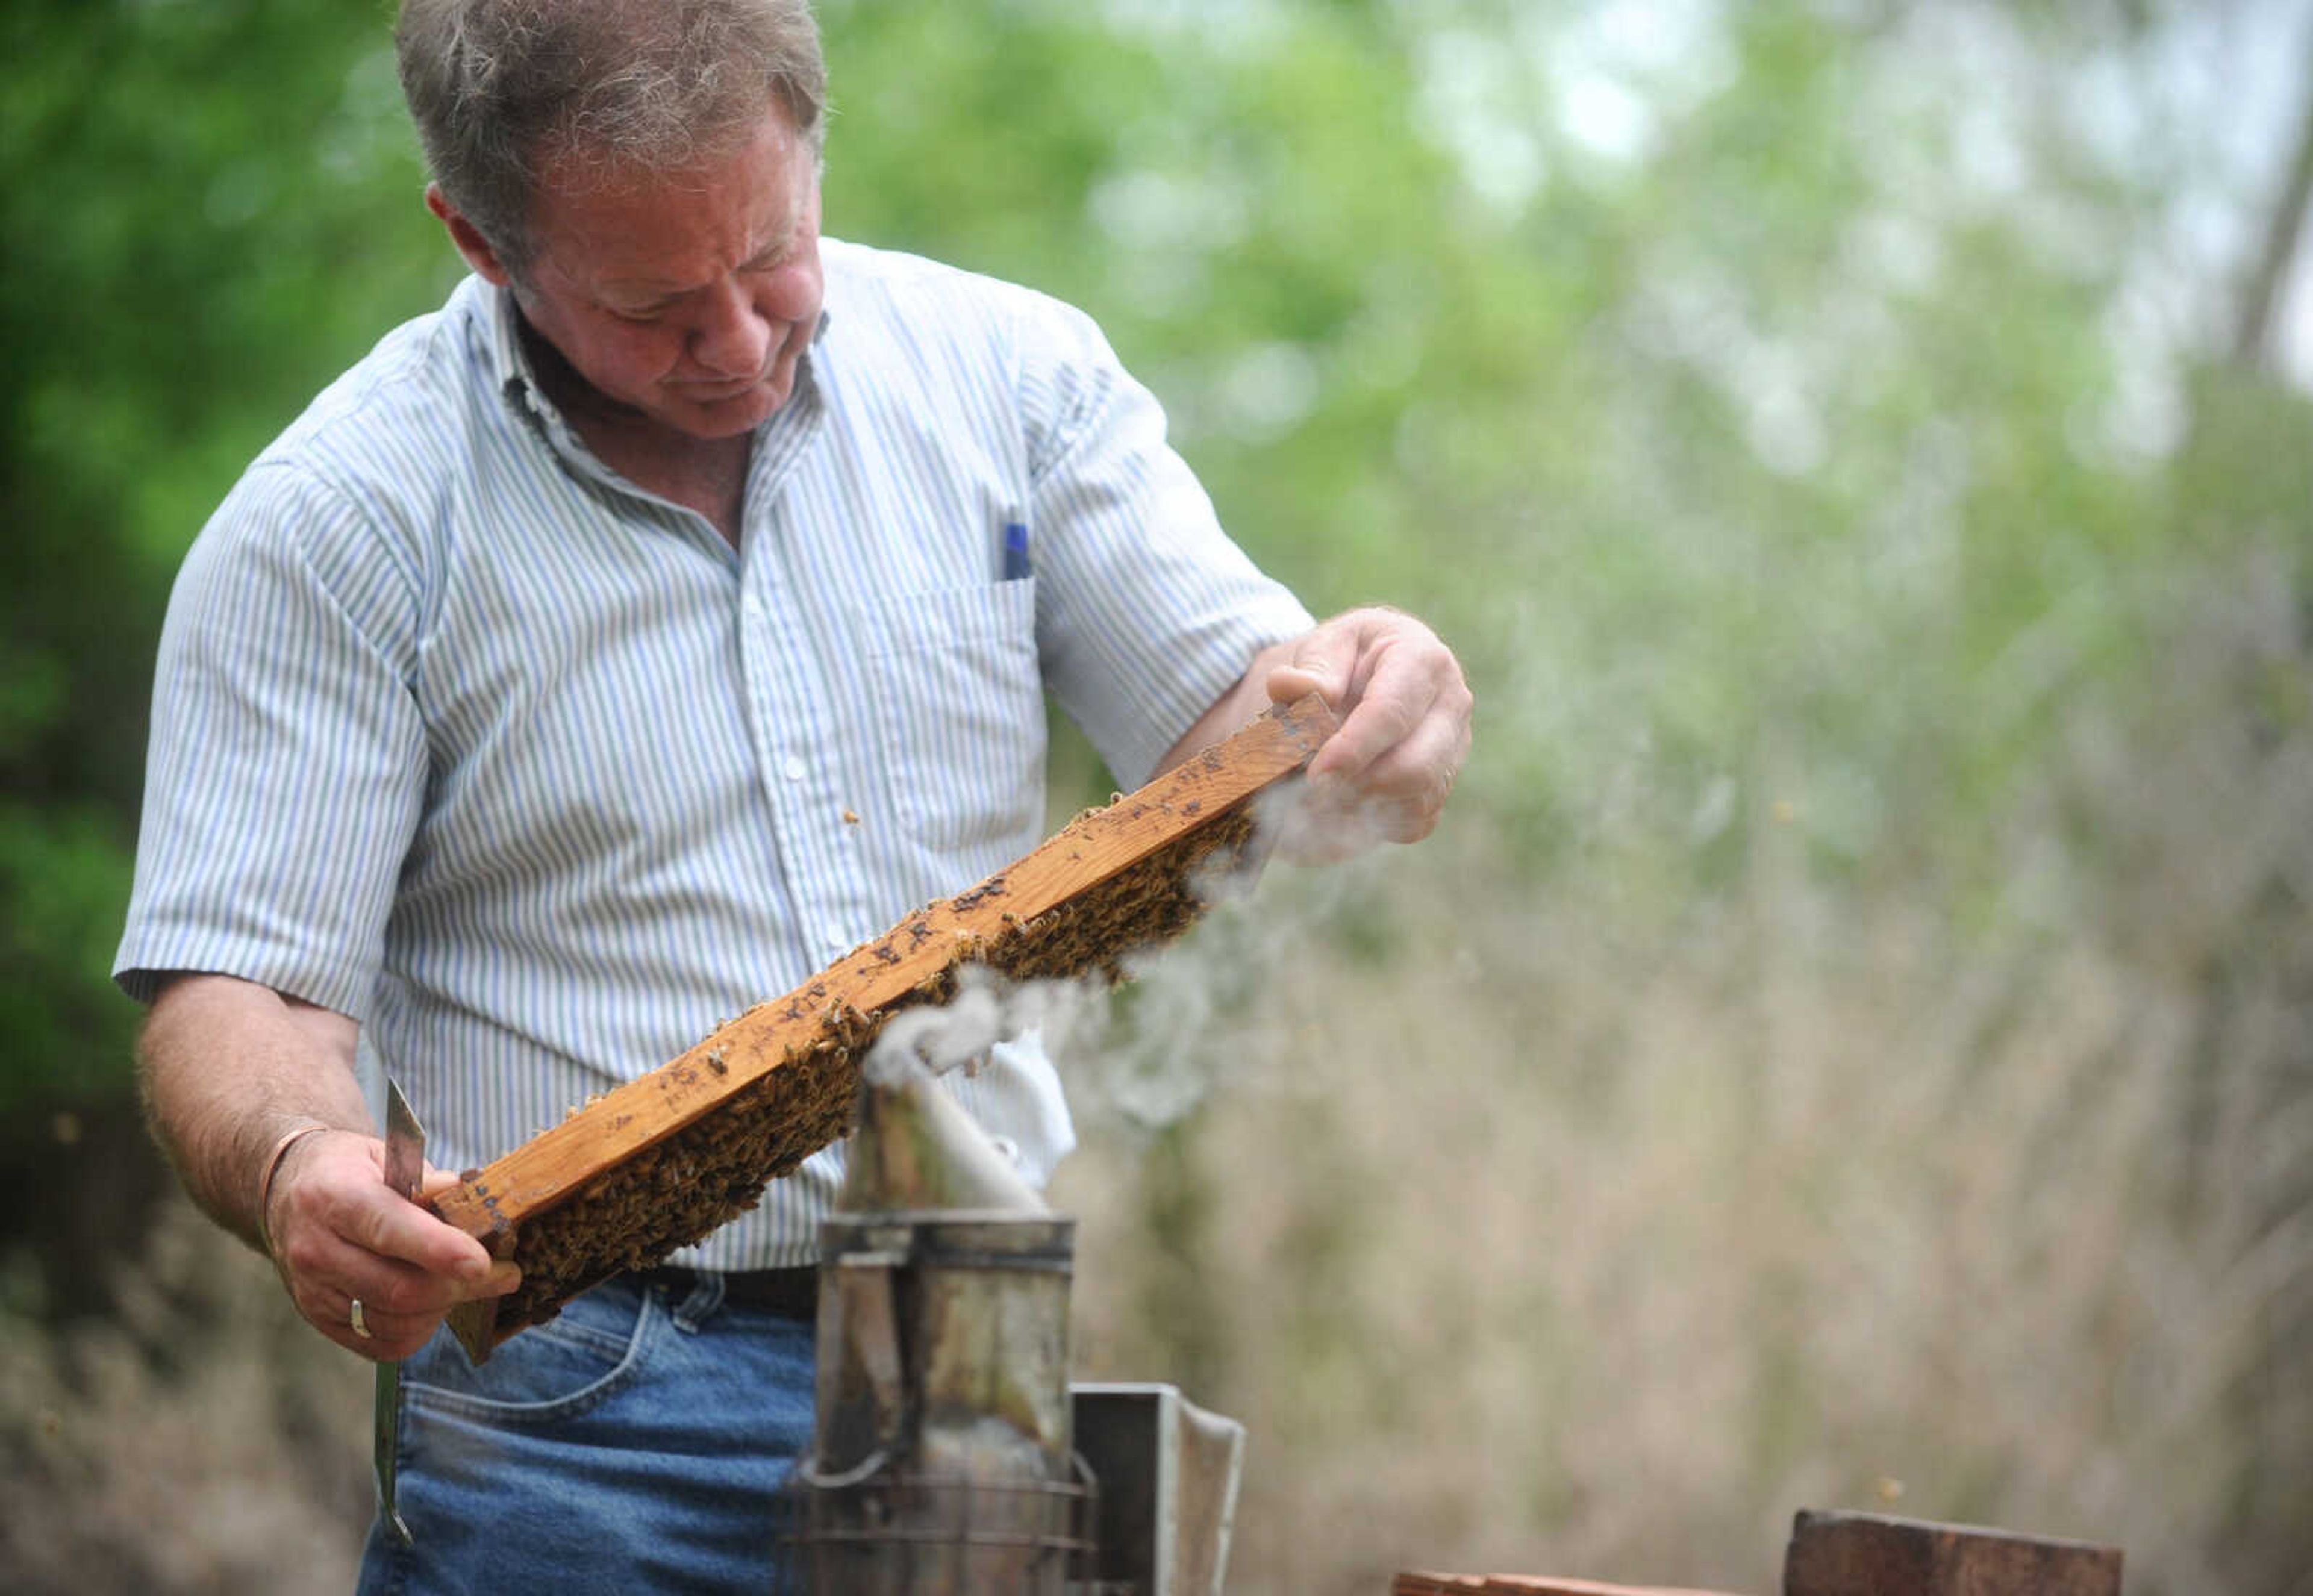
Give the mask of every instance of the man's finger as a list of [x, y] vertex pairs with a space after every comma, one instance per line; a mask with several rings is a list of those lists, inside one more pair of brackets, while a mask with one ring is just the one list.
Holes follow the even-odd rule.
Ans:
[[[300, 1243], [290, 1293], [301, 1314], [330, 1339], [365, 1358], [397, 1362], [423, 1346], [448, 1311], [467, 1299], [504, 1294], [520, 1285], [522, 1271], [511, 1260], [494, 1265], [479, 1281], [462, 1283], [373, 1252], [341, 1237], [325, 1235]], [[362, 1302], [365, 1336], [354, 1329], [350, 1305], [355, 1301]]]
[[[374, 1307], [366, 1300], [334, 1293], [310, 1307], [301, 1302], [300, 1310], [307, 1320], [332, 1342], [365, 1359], [381, 1362], [400, 1362], [415, 1354], [427, 1343], [441, 1322], [443, 1315], [401, 1316]], [[361, 1329], [355, 1329], [351, 1303], [359, 1300], [363, 1306]]]
[[1345, 707], [1353, 695], [1357, 662], [1365, 640], [1366, 620], [1355, 613], [1320, 625], [1297, 641], [1287, 661], [1271, 671], [1265, 688], [1273, 702], [1288, 703], [1316, 691], [1337, 713]]
[[1437, 826], [1470, 743], [1467, 718], [1454, 709], [1450, 694], [1440, 693], [1441, 709], [1424, 715], [1411, 734], [1394, 743], [1350, 778], [1337, 777], [1305, 784], [1297, 802], [1279, 814], [1280, 855], [1293, 864], [1312, 864], [1339, 863], [1383, 842], [1411, 843], [1428, 836]]
[[375, 1254], [410, 1264], [422, 1270], [472, 1283], [488, 1276], [493, 1260], [480, 1242], [381, 1185], [371, 1197], [357, 1199], [357, 1218], [344, 1232]]
[[438, 1313], [470, 1299], [503, 1294], [520, 1284], [520, 1267], [510, 1261], [491, 1264], [479, 1277], [471, 1279], [427, 1269], [393, 1258], [383, 1256], [353, 1241], [332, 1236], [302, 1250], [296, 1260], [300, 1294], [336, 1292], [361, 1297], [388, 1311], [409, 1314]]
[[1309, 775], [1322, 785], [1327, 777], [1356, 778], [1366, 767], [1416, 732], [1433, 713], [1466, 723], [1470, 697], [1455, 656], [1428, 627], [1413, 618], [1385, 608], [1354, 610], [1324, 623], [1296, 642], [1286, 661], [1271, 669], [1264, 685], [1272, 701], [1288, 702], [1315, 690], [1343, 718], [1341, 726], [1313, 759]]
[[1426, 627], [1407, 618], [1402, 626], [1378, 627], [1369, 639], [1356, 665], [1358, 696], [1342, 725], [1311, 763], [1312, 777], [1358, 777], [1365, 767], [1436, 721], [1449, 726], [1464, 743], [1473, 699], [1452, 652]]
[[1448, 716], [1432, 714], [1411, 734], [1367, 767], [1354, 792], [1383, 840], [1409, 844], [1429, 835], [1440, 818], [1467, 750], [1467, 724]]
[[458, 1173], [442, 1169], [428, 1162], [424, 1165], [418, 1195], [424, 1198], [432, 1198], [460, 1185], [462, 1179]]
[[367, 1251], [404, 1261], [425, 1270], [474, 1283], [487, 1275], [492, 1259], [481, 1244], [383, 1185], [381, 1144], [372, 1138], [314, 1137], [330, 1145], [295, 1168], [294, 1176], [276, 1198], [282, 1218], [276, 1238], [296, 1249], [316, 1232], [339, 1238]]
[[466, 1301], [505, 1294], [518, 1286], [522, 1277], [519, 1267], [510, 1261], [494, 1264], [479, 1280], [467, 1281], [431, 1273], [372, 1255], [360, 1255], [357, 1262], [333, 1277], [347, 1296], [357, 1296], [391, 1314], [436, 1317]]
[[1365, 691], [1336, 732], [1319, 750], [1309, 767], [1311, 779], [1321, 786], [1330, 779], [1356, 782], [1368, 767], [1412, 735], [1438, 701], [1441, 686], [1436, 675], [1414, 661], [1394, 665], [1386, 655], [1375, 662]]

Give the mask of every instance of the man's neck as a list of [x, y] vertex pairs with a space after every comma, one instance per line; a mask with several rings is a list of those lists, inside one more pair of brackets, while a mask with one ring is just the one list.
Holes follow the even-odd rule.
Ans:
[[517, 309], [517, 324], [523, 350], [541, 390], [598, 458], [643, 489], [703, 513], [734, 547], [737, 547], [745, 478], [753, 444], [752, 432], [721, 439], [699, 439], [667, 426], [636, 408], [611, 399], [585, 380], [552, 343], [536, 331]]

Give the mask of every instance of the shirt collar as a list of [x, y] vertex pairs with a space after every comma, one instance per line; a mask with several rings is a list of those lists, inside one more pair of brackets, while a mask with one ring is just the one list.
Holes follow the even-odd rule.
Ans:
[[[492, 285], [476, 278], [479, 290], [487, 298], [485, 356], [492, 385], [509, 403], [558, 424], [562, 418], [541, 387], [521, 336], [521, 319], [511, 287]], [[812, 338], [812, 355], [816, 355], [824, 343], [832, 317], [824, 303]]]
[[[489, 381], [512, 416], [533, 427], [550, 448], [578, 474], [631, 487], [596, 458], [542, 389], [523, 339], [519, 312], [511, 288], [489, 284], [477, 276], [471, 282], [485, 300], [479, 317], [483, 329], [483, 361]], [[824, 303], [809, 347], [798, 366], [795, 390], [787, 402], [757, 429], [759, 467], [769, 464], [782, 471], [817, 429], [822, 406], [817, 371], [832, 317]]]
[[520, 339], [519, 319], [511, 289], [476, 278], [477, 292], [484, 298], [485, 357], [492, 387], [512, 402], [527, 405], [546, 403]]

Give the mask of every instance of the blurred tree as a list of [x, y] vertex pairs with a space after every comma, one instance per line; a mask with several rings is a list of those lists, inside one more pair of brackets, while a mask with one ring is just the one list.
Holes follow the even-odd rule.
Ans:
[[224, 0], [200, 4], [28, 0], [0, 15], [0, 335], [11, 379], [0, 392], [0, 515], [9, 527], [0, 597], [0, 1161], [33, 1192], [74, 1168], [103, 1173], [76, 1187], [69, 1228], [40, 1223], [48, 1205], [12, 1206], [0, 1232], [27, 1228], [49, 1258], [48, 1294], [61, 1306], [90, 1306], [104, 1289], [91, 1250], [101, 1241], [128, 1243], [160, 1178], [136, 1129], [128, 1057], [135, 1012], [107, 978], [128, 884], [154, 644], [169, 582], [183, 548], [242, 465], [319, 386], [394, 321], [435, 301], [450, 273], [417, 205], [420, 176], [376, 7], [315, 0]]

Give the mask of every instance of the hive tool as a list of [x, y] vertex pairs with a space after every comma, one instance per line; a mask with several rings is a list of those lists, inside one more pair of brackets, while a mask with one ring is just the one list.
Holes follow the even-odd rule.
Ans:
[[[380, 1521], [402, 1547], [411, 1545], [411, 1534], [398, 1511], [396, 1474], [399, 1440], [400, 1363], [382, 1361], [376, 1364], [374, 1429], [374, 1460], [378, 1486]], [[400, 1087], [389, 1078], [386, 1083], [388, 1110], [383, 1176], [389, 1188], [411, 1202], [418, 1201], [423, 1180], [425, 1133]]]

